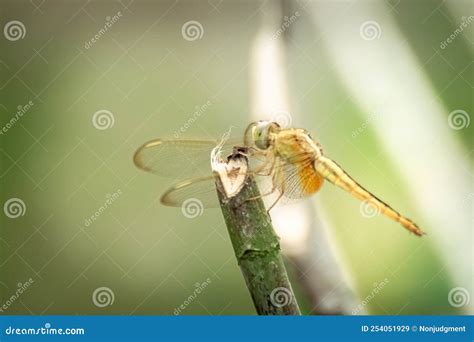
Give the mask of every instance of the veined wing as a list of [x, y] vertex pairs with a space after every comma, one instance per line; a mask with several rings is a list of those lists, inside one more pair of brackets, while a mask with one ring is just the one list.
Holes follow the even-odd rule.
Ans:
[[217, 195], [214, 176], [209, 176], [205, 177], [197, 178], [182, 181], [174, 185], [163, 194], [161, 198], [162, 204], [174, 207], [182, 207], [186, 205], [187, 201], [190, 203], [197, 203], [197, 205], [203, 208], [214, 208], [219, 207], [219, 203]]
[[[141, 146], [136, 152], [134, 156], [134, 162], [137, 167], [146, 171], [167, 177], [178, 178], [200, 177], [209, 176], [212, 174], [210, 163], [210, 155], [213, 148], [218, 144], [218, 140], [190, 140], [168, 139], [157, 139], [148, 142]], [[231, 141], [225, 145], [225, 153], [230, 154], [232, 151]]]
[[414, 222], [400, 214], [391, 207], [364, 188], [345, 172], [337, 163], [326, 157], [322, 156], [316, 160], [315, 165], [316, 170], [323, 176], [332, 183], [346, 191], [358, 199], [363, 201], [372, 206], [377, 210], [388, 217], [398, 222], [409, 231], [419, 236], [423, 235], [424, 233]]
[[308, 153], [299, 156], [297, 163], [287, 163], [280, 161], [278, 166], [276, 168], [276, 173], [274, 177], [274, 184], [282, 195], [284, 203], [292, 202], [312, 195], [318, 191], [322, 185], [324, 180], [321, 174], [314, 169], [314, 159], [313, 155]]
[[[209, 176], [207, 177], [195, 178], [182, 181], [174, 185], [163, 194], [161, 198], [161, 203], [167, 206], [176, 207], [186, 207], [186, 203], [198, 203], [198, 206], [205, 208], [215, 208], [219, 207], [218, 197], [215, 182], [215, 176]], [[256, 177], [257, 181], [263, 178], [270, 178], [267, 176]], [[265, 191], [259, 187], [260, 188], [262, 195]], [[270, 189], [271, 185], [267, 188]]]
[[[295, 165], [276, 160], [274, 166], [266, 166], [260, 171], [255, 170], [248, 173], [256, 179], [261, 195], [267, 204], [272, 204], [275, 199], [283, 196], [282, 204], [286, 204], [308, 196], [317, 191], [321, 185], [323, 180], [321, 175], [314, 171], [311, 155], [303, 156], [297, 166]], [[193, 199], [201, 201], [202, 207], [211, 208], [219, 206], [215, 184], [215, 180], [213, 176], [207, 176], [193, 179], [185, 180], [176, 184], [166, 191], [160, 201], [165, 205], [179, 207], [185, 205], [186, 201]]]

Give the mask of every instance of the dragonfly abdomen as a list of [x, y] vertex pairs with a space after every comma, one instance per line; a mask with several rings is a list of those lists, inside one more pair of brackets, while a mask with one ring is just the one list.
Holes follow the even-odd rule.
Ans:
[[321, 156], [315, 160], [315, 169], [323, 176], [332, 183], [349, 193], [356, 198], [367, 203], [369, 205], [371, 205], [379, 212], [401, 224], [405, 228], [411, 232], [419, 236], [423, 235], [424, 233], [416, 224], [396, 211], [391, 207], [364, 188], [351, 177], [335, 162], [328, 158]]

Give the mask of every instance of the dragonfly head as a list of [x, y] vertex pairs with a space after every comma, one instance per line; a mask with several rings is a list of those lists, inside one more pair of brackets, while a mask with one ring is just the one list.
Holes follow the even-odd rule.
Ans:
[[264, 151], [270, 147], [272, 140], [272, 133], [276, 133], [280, 128], [279, 124], [275, 122], [267, 121], [257, 121], [249, 125], [246, 131], [245, 135], [244, 142], [246, 146], [253, 146]]

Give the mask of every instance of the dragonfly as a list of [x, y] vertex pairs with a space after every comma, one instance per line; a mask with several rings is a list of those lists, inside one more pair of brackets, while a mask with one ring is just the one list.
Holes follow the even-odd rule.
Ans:
[[[286, 203], [306, 198], [318, 192], [325, 181], [333, 184], [387, 217], [397, 222], [410, 232], [418, 236], [425, 234], [414, 222], [401, 214], [358, 183], [337, 163], [325, 155], [319, 142], [315, 140], [307, 130], [300, 128], [282, 128], [278, 123], [270, 121], [258, 121], [250, 124], [245, 131], [244, 136], [236, 145], [230, 140], [226, 143], [230, 154], [240, 150], [249, 160], [248, 174], [266, 180], [258, 183], [265, 184], [265, 189], [261, 189], [261, 197], [272, 195], [275, 199], [269, 210], [278, 202]], [[202, 140], [168, 139], [154, 139], [142, 145], [134, 154], [134, 162], [137, 167], [148, 172], [167, 177], [184, 179], [175, 184], [162, 195], [161, 203], [167, 206], [179, 207], [190, 198], [198, 199], [204, 208], [219, 207], [215, 185], [215, 179], [210, 168], [210, 153], [219, 144], [217, 140]]]

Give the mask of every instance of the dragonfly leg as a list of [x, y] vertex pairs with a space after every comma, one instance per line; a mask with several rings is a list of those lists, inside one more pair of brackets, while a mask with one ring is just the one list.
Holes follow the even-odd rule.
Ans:
[[283, 191], [282, 193], [281, 191], [278, 197], [270, 206], [267, 210], [268, 215], [269, 214], [271, 209], [276, 205], [283, 195]]
[[[274, 193], [277, 188], [275, 185], [272, 185], [272, 189], [269, 192], [245, 199], [246, 200], [239, 205], [241, 205], [246, 202], [256, 200], [260, 198], [263, 198], [264, 196], [268, 196]], [[280, 195], [278, 199], [281, 197]], [[274, 205], [276, 203], [275, 201]], [[268, 210], [267, 211], [268, 213]]]
[[[253, 172], [255, 175], [264, 176], [268, 176], [272, 175], [272, 188], [268, 192], [252, 197], [246, 199], [245, 202], [255, 200], [269, 195], [274, 194], [278, 187], [278, 183], [276, 181], [279, 176], [279, 172], [274, 172], [275, 168], [275, 164], [277, 163], [277, 159], [274, 158], [276, 157], [272, 157], [271, 166], [268, 170], [263, 171], [267, 165], [263, 165]], [[282, 192], [278, 197], [273, 203], [268, 211], [279, 201], [283, 194]], [[255, 151], [262, 155], [266, 155], [266, 154], [260, 151], [257, 150]]]
[[[240, 155], [248, 157], [252, 155], [260, 154], [261, 155], [265, 155], [265, 152], [259, 150], [254, 147], [248, 146], [235, 146], [234, 148], [237, 150]], [[252, 151], [252, 153], [244, 152], [245, 151]]]
[[[254, 156], [262, 156], [266, 158], [271, 158], [271, 160], [267, 162], [264, 163], [256, 169], [253, 173], [254, 174], [261, 176], [268, 176], [272, 174], [274, 164], [275, 156], [274, 158], [273, 154], [268, 154], [268, 153], [257, 149], [253, 147], [240, 147], [236, 146], [235, 148], [239, 151], [237, 153], [248, 158]], [[270, 162], [271, 162], [271, 167], [268, 171], [263, 172]], [[247, 151], [252, 151], [251, 153], [245, 152], [242, 150], [247, 149]]]
[[[284, 193], [285, 189], [284, 190], [285, 185], [284, 182], [281, 182], [281, 186], [280, 193], [276, 199], [269, 207], [267, 210], [268, 215], [269, 214], [271, 209], [275, 206], [282, 197]], [[281, 177], [281, 170], [276, 173], [275, 173], [273, 177], [273, 182], [275, 188], [277, 183], [278, 185], [278, 180], [275, 176]]]
[[[267, 196], [272, 194], [277, 190], [278, 184], [279, 179], [277, 178], [281, 177], [281, 171], [278, 171], [273, 174], [272, 179], [272, 188], [269, 192], [247, 199], [247, 201], [253, 200]], [[284, 193], [284, 181], [281, 185], [281, 187], [280, 192], [278, 196], [275, 200], [266, 211], [269, 213], [271, 209], [275, 206], [282, 197]], [[275, 165], [272, 165], [272, 171], [274, 166]]]
[[[266, 196], [273, 194], [277, 188], [277, 185], [275, 181], [274, 182], [275, 174], [273, 174], [272, 179], [272, 187], [270, 191], [266, 193], [262, 194], [258, 195], [260, 196], [255, 196], [248, 199], [246, 201], [254, 200]], [[255, 171], [255, 174], [262, 176], [267, 176], [271, 175], [274, 169], [275, 164], [274, 160], [268, 172], [263, 173], [259, 173], [265, 166], [264, 164], [260, 169]]]
[[[270, 176], [273, 172], [275, 168], [276, 159], [275, 158], [273, 155], [269, 155], [271, 156], [271, 160], [267, 163], [262, 164], [258, 169], [256, 169], [253, 173], [260, 176]], [[265, 170], [265, 169], [268, 165], [268, 163], [271, 163], [271, 167], [269, 169]], [[262, 154], [263, 155], [267, 156], [268, 155]]]
[[[270, 210], [274, 209], [273, 208], [283, 196], [283, 195], [285, 192], [285, 181], [284, 183], [282, 180], [281, 185], [280, 193], [277, 198], [267, 210], [267, 213], [270, 214]], [[274, 173], [272, 178], [274, 178], [273, 181], [274, 186], [276, 187], [278, 183], [279, 179], [276, 178], [279, 177], [281, 181], [282, 179], [281, 180], [282, 175], [281, 170], [278, 170], [278, 172]]]
[[264, 169], [266, 166], [267, 165], [263, 165], [253, 172], [255, 175], [262, 176], [270, 176], [272, 174], [274, 167], [272, 162], [272, 167], [271, 165], [270, 169], [269, 169], [265, 171]]
[[272, 189], [268, 192], [263, 194], [246, 199], [246, 201], [250, 201], [255, 200], [261, 198], [265, 196], [268, 196], [274, 193], [277, 188], [276, 185], [272, 185]]

